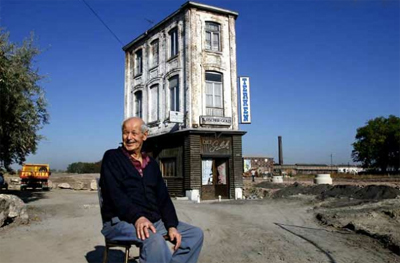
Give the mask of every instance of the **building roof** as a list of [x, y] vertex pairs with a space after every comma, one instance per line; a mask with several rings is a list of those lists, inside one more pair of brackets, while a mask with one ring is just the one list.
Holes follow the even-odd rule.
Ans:
[[153, 31], [160, 27], [164, 24], [170, 20], [176, 15], [187, 8], [192, 7], [199, 9], [227, 15], [232, 15], [236, 19], [238, 15], [238, 13], [233, 11], [216, 7], [199, 3], [195, 2], [187, 1], [189, 2], [184, 3], [180, 8], [152, 27], [144, 33], [139, 36], [126, 45], [122, 48], [125, 52], [129, 49], [136, 43], [143, 39], [149, 34]]
[[215, 138], [217, 138], [222, 135], [242, 135], [242, 136], [247, 133], [246, 131], [238, 130], [215, 129], [210, 128], [206, 129], [198, 128], [186, 128], [172, 132], [160, 134], [156, 134], [152, 135], [151, 133], [148, 137], [151, 138], [163, 136], [174, 136], [178, 134], [186, 133], [195, 134], [202, 134], [202, 135], [206, 134], [210, 134], [218, 136]]

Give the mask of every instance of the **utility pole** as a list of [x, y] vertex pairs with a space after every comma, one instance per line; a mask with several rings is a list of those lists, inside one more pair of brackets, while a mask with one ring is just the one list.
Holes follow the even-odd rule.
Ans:
[[333, 160], [333, 155], [331, 152], [330, 156], [331, 162], [331, 173], [334, 173], [332, 172], [333, 168], [333, 163], [332, 158]]

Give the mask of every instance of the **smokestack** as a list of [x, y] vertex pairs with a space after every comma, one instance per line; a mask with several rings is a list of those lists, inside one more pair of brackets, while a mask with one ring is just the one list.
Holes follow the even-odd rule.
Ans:
[[282, 136], [278, 136], [278, 142], [279, 158], [279, 165], [283, 165], [283, 157], [282, 142]]

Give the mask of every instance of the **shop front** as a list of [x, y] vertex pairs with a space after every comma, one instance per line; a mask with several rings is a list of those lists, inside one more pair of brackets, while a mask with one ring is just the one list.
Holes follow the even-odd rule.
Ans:
[[187, 196], [191, 200], [195, 200], [199, 197], [203, 200], [211, 200], [220, 198], [225, 199], [237, 198], [239, 190], [240, 197], [243, 185], [242, 176], [243, 167], [242, 162], [242, 137], [245, 132], [239, 131], [227, 131], [221, 132], [211, 131], [187, 130], [176, 132], [171, 134], [151, 137], [146, 142], [146, 150], [159, 162], [163, 177], [172, 196]]

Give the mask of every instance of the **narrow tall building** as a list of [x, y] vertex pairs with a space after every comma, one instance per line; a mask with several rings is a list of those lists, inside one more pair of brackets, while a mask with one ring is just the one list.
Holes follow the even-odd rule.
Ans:
[[193, 200], [200, 199], [229, 198], [241, 198], [243, 185], [242, 176], [243, 167], [242, 160], [242, 137], [245, 131], [239, 131], [238, 119], [235, 23], [238, 13], [229, 10], [192, 2], [187, 2], [176, 11], [125, 46], [125, 98], [124, 117], [140, 116], [150, 127], [150, 136], [145, 144], [145, 148], [159, 163], [170, 193], [174, 196], [187, 196]]

